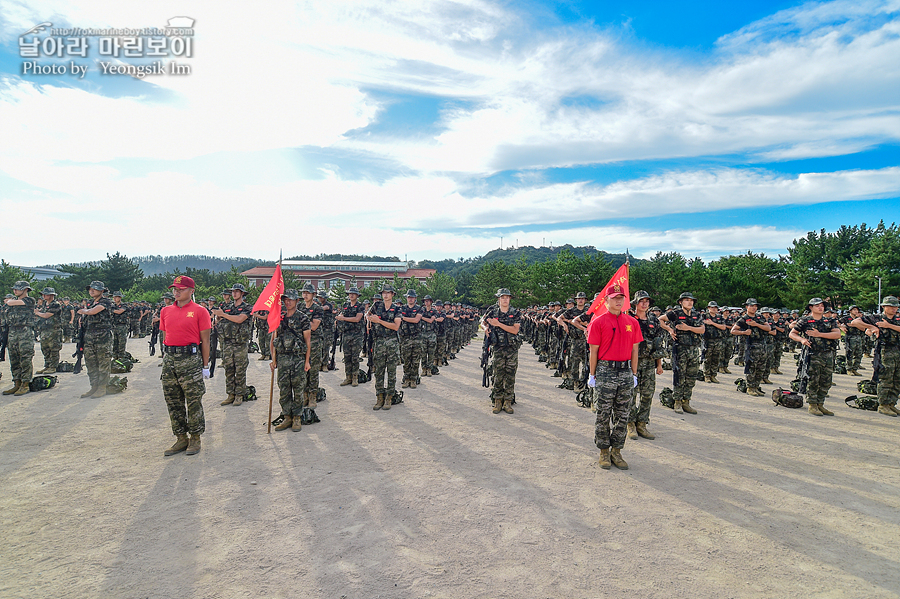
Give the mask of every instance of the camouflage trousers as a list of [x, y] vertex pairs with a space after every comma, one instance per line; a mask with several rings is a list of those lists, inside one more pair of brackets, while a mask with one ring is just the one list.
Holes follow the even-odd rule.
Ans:
[[437, 337], [434, 331], [425, 331], [422, 335], [421, 361], [423, 368], [426, 368], [430, 373], [431, 366], [435, 363], [437, 346]]
[[864, 339], [865, 335], [848, 335], [845, 337], [846, 357], [846, 366], [847, 370], [858, 370], [863, 356], [865, 343]]
[[400, 355], [403, 366], [403, 381], [412, 381], [416, 379], [418, 372], [418, 364], [420, 363], [422, 350], [422, 340], [419, 334], [414, 336], [401, 336], [400, 341]]
[[323, 339], [313, 334], [310, 343], [310, 370], [308, 373], [306, 384], [306, 392], [317, 392], [319, 385], [319, 373], [322, 362], [322, 353]]
[[227, 395], [244, 396], [246, 393], [246, 382], [247, 370], [249, 366], [248, 349], [248, 344], [243, 342], [237, 342], [229, 341], [225, 343], [221, 363], [222, 368], [225, 374], [226, 388]]
[[704, 371], [706, 376], [715, 376], [723, 362], [728, 360], [725, 356], [726, 348], [730, 349], [725, 338], [707, 340], [707, 345], [704, 362]]
[[587, 351], [584, 335], [569, 335], [569, 353], [567, 370], [570, 378], [579, 381], [582, 375], [582, 368], [585, 364], [585, 360]]
[[783, 354], [783, 343], [780, 341], [776, 341], [773, 357], [773, 368], [780, 369], [781, 362]]
[[447, 346], [446, 335], [442, 333], [442, 334], [437, 335], [436, 353], [435, 357], [439, 366], [441, 361], [447, 357]]
[[628, 422], [633, 423], [640, 422], [645, 423], [649, 423], [649, 417], [653, 396], [655, 392], [656, 360], [649, 358], [639, 359], [637, 378], [638, 376], [638, 383], [637, 387], [633, 389], [633, 402], [629, 417]]
[[342, 345], [343, 361], [345, 374], [351, 381], [357, 379], [359, 368], [359, 358], [362, 348], [364, 338], [360, 335], [351, 335], [345, 332], [342, 337]]
[[276, 355], [277, 363], [277, 378], [279, 389], [279, 400], [282, 414], [286, 416], [300, 416], [304, 401], [304, 393], [306, 389], [309, 372], [305, 371], [305, 349], [302, 354], [298, 353]]
[[766, 363], [764, 369], [763, 379], [768, 378], [768, 376], [774, 366], [775, 360], [775, 346], [774, 342], [766, 340], [768, 341], [764, 344], [765, 354], [765, 361]]
[[8, 338], [8, 350], [12, 377], [13, 381], [31, 382], [33, 376], [34, 336], [33, 330], [29, 327], [23, 326], [21, 327], [10, 327]]
[[271, 358], [271, 351], [270, 347], [271, 335], [268, 331], [268, 324], [264, 322], [263, 327], [258, 333], [258, 343], [261, 355], [266, 358]]
[[492, 366], [493, 378], [493, 383], [492, 394], [495, 402], [498, 401], [503, 402], [507, 401], [511, 402], [514, 398], [515, 381], [518, 364], [518, 348], [506, 347], [495, 347], [492, 352], [493, 362]]
[[109, 380], [112, 356], [112, 332], [108, 329], [93, 331], [89, 330], [85, 332], [84, 347], [84, 362], [87, 370], [91, 388], [96, 390], [105, 389]]
[[745, 353], [745, 372], [748, 388], [759, 388], [762, 381], [768, 374], [768, 362], [766, 352], [766, 346], [761, 343], [749, 345]]
[[376, 338], [374, 342], [373, 361], [373, 372], [376, 394], [381, 394], [387, 392], [392, 392], [396, 390], [396, 369], [400, 362], [399, 341], [394, 334], [384, 337]]
[[881, 352], [881, 368], [878, 373], [879, 377], [879, 381], [877, 387], [877, 393], [879, 404], [896, 406], [898, 402], [898, 393], [900, 393], [900, 347], [882, 347]]
[[727, 368], [732, 355], [734, 355], [737, 342], [737, 338], [732, 337], [725, 338], [724, 352], [722, 356], [722, 367]]
[[695, 346], [678, 346], [677, 350], [673, 350], [673, 366], [676, 359], [679, 371], [677, 384], [673, 384], [674, 398], [675, 401], [691, 400], [692, 390], [695, 385], [697, 375], [699, 372], [699, 349]]
[[112, 328], [112, 356], [117, 358], [124, 357], [126, 349], [126, 345], [128, 334], [128, 325], [117, 325]]
[[206, 389], [202, 373], [202, 358], [199, 352], [195, 354], [179, 354], [165, 353], [163, 361], [161, 377], [163, 391], [169, 414], [173, 433], [177, 436], [187, 434], [198, 435], [205, 432], [205, 422], [202, 399]]
[[744, 343], [743, 338], [737, 343], [736, 354], [740, 362], [744, 362], [745, 358], [746, 344]]
[[43, 355], [45, 368], [52, 368], [55, 372], [60, 360], [60, 351], [63, 345], [62, 338], [63, 332], [61, 328], [46, 330], [41, 333], [41, 350]]
[[633, 384], [633, 378], [632, 371], [628, 368], [621, 370], [614, 370], [601, 360], [597, 366], [596, 386], [594, 390], [595, 404], [597, 411], [595, 426], [595, 445], [601, 449], [613, 448], [622, 449], [625, 443], [627, 424], [632, 404]]
[[834, 351], [825, 351], [811, 354], [808, 370], [809, 378], [807, 386], [807, 403], [816, 403], [820, 404], [824, 403], [826, 394], [831, 387], [833, 375], [834, 359]]
[[334, 329], [323, 329], [323, 337], [321, 347], [321, 355], [320, 364], [330, 364], [330, 354], [334, 339]]

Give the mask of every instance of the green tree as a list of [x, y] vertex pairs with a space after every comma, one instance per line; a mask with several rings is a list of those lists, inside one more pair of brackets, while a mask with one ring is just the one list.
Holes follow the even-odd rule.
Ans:
[[444, 273], [436, 272], [429, 277], [423, 285], [425, 293], [432, 296], [434, 300], [449, 301], [455, 301], [457, 283], [453, 277]]
[[24, 280], [31, 282], [30, 277], [21, 269], [8, 263], [4, 260], [0, 260], [0, 289], [5, 297], [6, 293], [10, 293], [13, 286], [17, 281]]
[[755, 254], [749, 251], [745, 254], [725, 257], [711, 262], [708, 267], [708, 275], [710, 291], [707, 298], [717, 301], [720, 305], [741, 306], [748, 298], [753, 297], [766, 306], [782, 307], [783, 284], [785, 275], [784, 266], [780, 261], [769, 258], [763, 254]]
[[107, 260], [101, 262], [99, 266], [100, 280], [102, 280], [111, 291], [123, 290], [132, 288], [136, 282], [143, 278], [143, 272], [136, 262], [117, 252], [112, 255], [107, 254]]
[[877, 227], [868, 247], [862, 250], [858, 257], [846, 263], [840, 274], [847, 296], [845, 306], [855, 302], [865, 309], [871, 310], [878, 305], [878, 277], [881, 277], [882, 296], [900, 294], [900, 263], [897, 259], [900, 254], [900, 231], [895, 223], [886, 228], [882, 222]]

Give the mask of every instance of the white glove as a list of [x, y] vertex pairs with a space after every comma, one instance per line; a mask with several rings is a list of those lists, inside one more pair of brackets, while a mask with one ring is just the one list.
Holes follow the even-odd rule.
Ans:
[[638, 385], [638, 379], [637, 375], [633, 375], [634, 387], [635, 389]]
[[595, 388], [596, 384], [596, 380], [594, 375], [589, 375], [589, 378], [587, 383], [588, 387], [593, 388]]
[[202, 370], [203, 378], [205, 379], [209, 379], [210, 377], [210, 369], [208, 368], [203, 368]]

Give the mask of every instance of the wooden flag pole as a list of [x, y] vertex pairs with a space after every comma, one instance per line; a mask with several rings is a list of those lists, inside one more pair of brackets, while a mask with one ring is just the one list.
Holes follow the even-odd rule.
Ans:
[[[270, 397], [268, 413], [268, 427], [267, 434], [271, 434], [273, 402], [274, 384], [275, 369], [271, 369], [270, 390]], [[275, 345], [275, 339], [277, 335], [277, 330], [272, 333], [270, 344], [271, 350], [271, 357], [272, 363], [277, 365]]]

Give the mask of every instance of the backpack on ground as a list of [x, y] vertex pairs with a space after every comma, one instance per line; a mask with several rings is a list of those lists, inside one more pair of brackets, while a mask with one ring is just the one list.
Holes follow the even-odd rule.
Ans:
[[665, 387], [660, 392], [659, 397], [661, 405], [670, 409], [674, 409], [674, 392], [671, 388]]
[[29, 384], [29, 390], [33, 392], [48, 389], [53, 387], [56, 385], [58, 377], [50, 375], [38, 375], [40, 376], [35, 376]]
[[114, 358], [111, 360], [110, 371], [111, 373], [120, 374], [131, 372], [133, 365], [133, 363], [126, 358]]
[[114, 376], [109, 379], [107, 386], [107, 394], [113, 394], [120, 393], [126, 390], [127, 386], [127, 377], [122, 377]]
[[859, 392], [868, 395], [877, 395], [877, 384], [870, 380], [862, 380], [857, 382], [857, 388]]
[[307, 407], [303, 407], [301, 413], [300, 420], [302, 425], [308, 425], [320, 422], [320, 420], [316, 414], [314, 409]]
[[781, 388], [777, 388], [772, 393], [772, 398], [776, 405], [780, 405], [787, 408], [801, 408], [803, 405], [803, 396], [796, 392], [792, 391], [788, 391]]
[[56, 372], [61, 372], [65, 373], [74, 372], [74, 364], [67, 362], [61, 362], [57, 365]]
[[877, 398], [875, 397], [863, 395], [863, 396], [852, 395], [845, 399], [845, 403], [851, 408], [870, 411], [877, 411], [879, 404]]
[[748, 386], [746, 382], [743, 378], [739, 378], [734, 381], [737, 390], [741, 393], [746, 393], [748, 389]]

